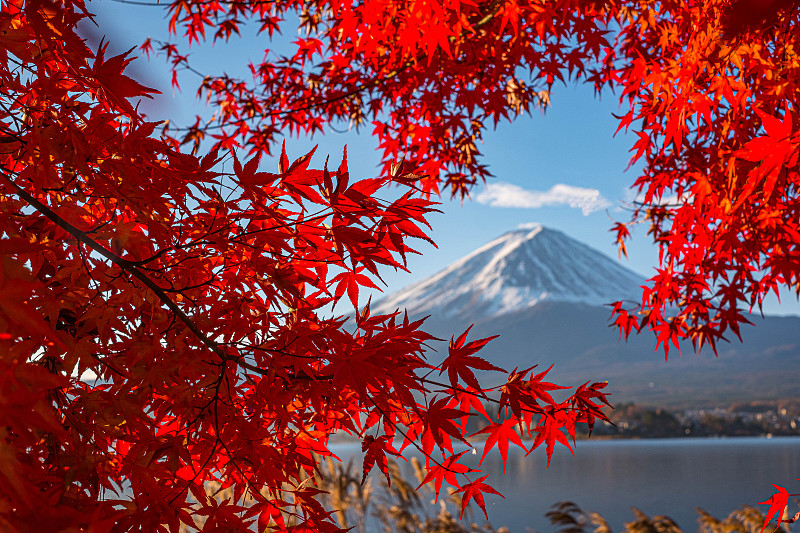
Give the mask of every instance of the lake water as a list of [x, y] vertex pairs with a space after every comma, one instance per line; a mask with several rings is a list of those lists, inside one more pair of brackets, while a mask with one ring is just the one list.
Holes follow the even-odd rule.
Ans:
[[[800, 437], [771, 438], [671, 439], [624, 441], [578, 441], [574, 459], [567, 449], [557, 448], [548, 469], [543, 448], [526, 458], [518, 447], [509, 453], [506, 475], [502, 476], [499, 454], [495, 450], [487, 456], [482, 469], [491, 476], [486, 480], [506, 497], [486, 495], [486, 505], [491, 523], [496, 527], [507, 525], [512, 533], [535, 530], [541, 533], [555, 531], [544, 515], [554, 502], [571, 500], [584, 509], [598, 512], [606, 518], [614, 531], [621, 531], [624, 522], [633, 521], [632, 507], [637, 507], [650, 516], [661, 514], [671, 517], [687, 532], [697, 531], [697, 507], [703, 508], [717, 518], [724, 518], [733, 510], [745, 504], [757, 506], [764, 512], [767, 508], [756, 503], [767, 499], [772, 492], [772, 483], [784, 486], [791, 492], [800, 492], [800, 443]], [[350, 445], [336, 445], [332, 450], [344, 459], [359, 453], [359, 449]], [[474, 519], [484, 520], [479, 508], [475, 507]], [[483, 451], [476, 442], [477, 459]]]

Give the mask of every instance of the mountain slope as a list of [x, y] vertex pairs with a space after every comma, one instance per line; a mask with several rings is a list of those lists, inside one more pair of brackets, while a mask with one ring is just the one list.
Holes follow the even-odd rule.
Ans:
[[[651, 334], [632, 335], [628, 341], [620, 340], [616, 329], [609, 327], [610, 309], [567, 302], [545, 302], [528, 309], [507, 315], [476, 320], [469, 339], [500, 335], [477, 354], [504, 369], [525, 368], [539, 363], [540, 369], [554, 365], [548, 377], [556, 383], [575, 386], [588, 381], [608, 381], [614, 405], [625, 402], [675, 408], [712, 406], [739, 401], [768, 400], [800, 396], [797, 374], [800, 369], [800, 317], [752, 317], [755, 326], [742, 328], [743, 342], [720, 343], [718, 358], [708, 349], [697, 355], [688, 343], [682, 346], [682, 355], [673, 349], [666, 362], [662, 351], [655, 351], [655, 340]], [[425, 324], [425, 330], [445, 340], [464, 330], [470, 322], [455, 320], [439, 320], [433, 315]], [[446, 353], [446, 343], [434, 343], [433, 348], [439, 351], [429, 354], [431, 361], [439, 362]], [[502, 379], [500, 373], [485, 373], [480, 376], [487, 384], [498, 384]]]
[[[540, 368], [555, 364], [549, 377], [557, 383], [577, 385], [589, 380], [608, 380], [614, 403], [633, 402], [664, 407], [709, 406], [733, 402], [796, 397], [800, 392], [796, 378], [800, 365], [800, 317], [750, 317], [757, 326], [742, 328], [744, 342], [720, 343], [718, 357], [708, 350], [696, 355], [688, 343], [682, 346], [683, 356], [672, 350], [668, 361], [656, 350], [653, 336], [646, 333], [620, 342], [618, 332], [609, 326], [610, 309], [602, 305], [619, 299], [639, 300], [639, 287], [645, 280], [600, 253], [555, 230], [539, 227], [506, 233], [433, 276], [396, 293], [373, 305], [373, 313], [386, 313], [406, 308], [412, 318], [430, 315], [423, 329], [445, 340], [474, 324], [470, 339], [499, 334], [478, 355], [507, 370], [540, 364]], [[447, 352], [446, 343], [431, 342], [430, 361], [439, 362]], [[497, 384], [504, 379], [499, 373], [483, 373], [482, 378], [487, 384]]]

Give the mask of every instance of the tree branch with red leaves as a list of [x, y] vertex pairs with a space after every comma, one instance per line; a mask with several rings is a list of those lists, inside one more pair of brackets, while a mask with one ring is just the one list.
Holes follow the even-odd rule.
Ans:
[[[549, 393], [560, 388], [532, 369], [510, 372], [500, 388], [481, 386], [472, 369], [495, 369], [475, 353], [490, 339], [453, 338], [444, 364], [432, 365], [425, 356], [437, 340], [402, 313], [374, 316], [358, 302], [361, 287], [377, 287], [383, 268], [405, 269], [412, 239], [428, 240], [426, 215], [436, 208], [430, 197], [445, 189], [463, 197], [489, 174], [477, 146], [483, 129], [545, 104], [555, 82], [573, 79], [616, 91], [629, 109], [619, 126], [636, 132], [633, 161], [643, 163], [633, 186], [641, 193], [630, 221], [616, 224], [617, 242], [624, 247], [630, 224], [644, 223], [661, 251], [658, 269], [636, 307], [617, 302], [613, 316], [622, 333], [652, 331], [665, 353], [685, 339], [712, 348], [747, 322], [746, 308], [759, 308], [766, 294], [800, 284], [796, 54], [799, 9], [792, 2], [774, 2], [745, 23], [748, 2], [547, 1], [397, 3], [371, 0], [355, 4], [325, 0], [260, 2], [175, 1], [169, 4], [170, 29], [189, 43], [234, 38], [247, 21], [269, 36], [295, 18], [306, 34], [282, 55], [251, 65], [252, 82], [211, 75], [197, 87], [215, 109], [215, 123], [201, 120], [179, 140], [139, 113], [135, 101], [155, 93], [126, 74], [130, 53], [107, 58], [105, 45], [91, 51], [75, 27], [91, 15], [82, 0], [11, 0], [0, 5], [0, 378], [0, 526], [7, 530], [91, 529], [99, 531], [205, 529], [337, 530], [330, 511], [318, 504], [312, 477], [333, 433], [346, 432], [363, 442], [366, 470], [413, 446], [424, 452], [428, 480], [449, 485], [482, 507], [489, 479], [461, 464], [452, 442], [465, 440], [467, 416], [486, 416], [482, 400], [496, 401], [509, 417], [486, 431], [505, 458], [509, 443], [550, 453], [574, 437], [575, 425], [604, 419], [605, 383], [585, 384], [560, 401]], [[279, 134], [315, 134], [339, 120], [371, 125], [383, 155], [381, 177], [351, 180], [345, 152], [337, 169], [311, 166], [311, 153], [290, 162], [282, 148], [277, 173], [265, 169], [261, 157], [276, 152]], [[181, 152], [184, 141], [200, 141], [213, 128], [214, 150]], [[219, 503], [206, 493], [212, 483], [233, 491], [232, 499]], [[164, 48], [175, 68], [189, 67], [179, 46]], [[330, 311], [348, 303], [358, 312], [349, 320]], [[77, 379], [90, 369], [100, 378], [94, 384]], [[232, 159], [233, 173], [220, 172], [221, 158]], [[771, 499], [771, 517], [783, 502], [780, 495]], [[446, 382], [429, 379], [432, 372], [448, 373]]]

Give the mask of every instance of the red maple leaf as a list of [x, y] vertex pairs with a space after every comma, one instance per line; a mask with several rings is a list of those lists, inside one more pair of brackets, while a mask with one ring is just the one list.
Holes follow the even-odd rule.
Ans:
[[528, 453], [529, 454], [544, 442], [546, 446], [547, 464], [548, 468], [556, 442], [563, 444], [574, 454], [567, 437], [563, 432], [564, 428], [570, 429], [574, 428], [575, 417], [561, 409], [550, 407], [540, 421], [538, 426], [533, 429], [537, 435]]
[[595, 419], [608, 420], [608, 418], [601, 410], [602, 405], [611, 407], [606, 398], [609, 394], [601, 391], [609, 384], [606, 382], [594, 382], [590, 386], [588, 382], [580, 386], [573, 395], [571, 401], [572, 406], [584, 414], [581, 420], [587, 424], [591, 433], [594, 425]]
[[481, 387], [470, 367], [481, 370], [505, 372], [504, 370], [479, 357], [473, 355], [489, 342], [497, 337], [497, 335], [464, 343], [472, 325], [456, 339], [451, 338], [448, 349], [449, 355], [441, 364], [440, 374], [447, 370], [452, 387], [456, 388], [460, 376], [467, 385], [476, 389]]
[[773, 517], [777, 517], [779, 523], [776, 529], [780, 526], [781, 518], [784, 514], [789, 503], [789, 498], [793, 496], [797, 496], [797, 494], [790, 494], [784, 487], [772, 484], [778, 491], [771, 496], [768, 500], [758, 503], [764, 505], [769, 505], [761, 532], [763, 533], [769, 523]]
[[460, 422], [462, 433], [466, 431], [466, 425], [472, 413], [471, 412], [473, 408], [484, 417], [487, 421], [491, 422], [491, 417], [488, 413], [481, 398], [488, 401], [487, 393], [481, 389], [476, 389], [468, 386], [466, 389], [455, 389], [451, 391], [452, 395], [452, 399], [448, 406], [453, 406], [469, 414], [461, 417]]
[[427, 466], [427, 474], [416, 489], [418, 489], [427, 483], [434, 481], [435, 502], [438, 502], [438, 496], [440, 492], [443, 481], [447, 481], [451, 486], [460, 487], [456, 476], [459, 474], [464, 474], [476, 471], [462, 464], [457, 461], [468, 451], [466, 450], [458, 454], [450, 456], [440, 463], [436, 463]]
[[489, 476], [483, 476], [470, 483], [464, 485], [456, 492], [463, 492], [460, 518], [463, 518], [463, 514], [466, 507], [471, 500], [474, 499], [484, 513], [484, 514], [488, 521], [488, 514], [486, 511], [483, 494], [488, 493], [494, 494], [504, 498], [502, 495], [493, 488], [482, 482]]
[[141, 96], [152, 98], [149, 93], [162, 94], [157, 90], [145, 86], [122, 73], [133, 58], [127, 56], [135, 49], [132, 48], [126, 52], [110, 58], [106, 60], [104, 55], [108, 45], [101, 40], [91, 72], [94, 77], [103, 89], [106, 96], [115, 102], [128, 112], [134, 114], [133, 106], [126, 99]]
[[524, 449], [527, 449], [522, 442], [518, 432], [519, 422], [513, 418], [500, 423], [495, 423], [474, 434], [476, 435], [485, 433], [489, 434], [484, 444], [484, 448], [482, 456], [479, 462], [479, 466], [487, 454], [494, 445], [497, 444], [501, 454], [503, 466], [503, 474], [505, 474], [507, 457], [509, 446], [509, 441]]
[[387, 452], [395, 456], [399, 453], [392, 447], [390, 437], [385, 435], [377, 438], [369, 435], [362, 440], [362, 452], [365, 452], [363, 464], [362, 486], [368, 474], [376, 463], [385, 476], [389, 485], [391, 485], [391, 481], [388, 470], [388, 463], [386, 455]]
[[[453, 452], [452, 448], [451, 437], [461, 441], [467, 443], [459, 429], [453, 421], [453, 419], [464, 417], [470, 414], [460, 410], [446, 407], [451, 398], [445, 398], [434, 399], [424, 412], [423, 417], [425, 425], [425, 429], [423, 433], [423, 450], [429, 455], [433, 450], [433, 441], [441, 448], [447, 450], [451, 453]], [[429, 437], [426, 442], [425, 437]]]

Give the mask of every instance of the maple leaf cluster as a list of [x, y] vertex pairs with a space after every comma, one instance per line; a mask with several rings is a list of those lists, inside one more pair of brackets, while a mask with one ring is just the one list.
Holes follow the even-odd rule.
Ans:
[[[290, 51], [250, 65], [253, 80], [207, 76], [198, 90], [217, 110], [206, 123], [199, 117], [184, 139], [189, 142], [208, 126], [220, 127], [217, 144], [268, 150], [278, 132], [313, 133], [342, 122], [357, 126], [369, 124], [381, 147], [384, 173], [402, 156], [424, 176], [418, 185], [431, 194], [448, 188], [453, 195], [467, 196], [472, 186], [491, 175], [481, 160], [478, 144], [484, 127], [548, 105], [553, 83], [572, 79], [592, 83], [598, 92], [615, 91], [626, 111], [619, 118], [619, 129], [634, 132], [631, 163], [643, 168], [633, 187], [639, 192], [630, 220], [614, 225], [622, 254], [632, 225], [644, 224], [661, 251], [656, 275], [651, 278], [638, 305], [621, 301], [614, 309], [614, 320], [626, 336], [632, 331], [651, 330], [666, 355], [685, 338], [699, 349], [739, 335], [748, 310], [759, 308], [768, 294], [786, 287], [800, 291], [800, 269], [797, 184], [797, 92], [798, 4], [789, 1], [711, 0], [701, 2], [629, 0], [440, 1], [406, 7], [383, 0], [353, 4], [323, 0], [297, 5], [293, 2], [247, 3], [173, 2], [168, 9], [173, 30], [193, 39], [222, 27], [235, 29], [257, 19], [259, 31], [271, 34], [292, 14], [305, 34]], [[178, 45], [166, 43], [161, 47], [177, 69], [189, 66]], [[230, 32], [215, 31], [211, 40], [230, 39]]]
[[[622, 333], [651, 330], [666, 354], [683, 339], [712, 348], [748, 321], [740, 306], [758, 307], [769, 292], [800, 287], [800, 229], [798, 225], [798, 15], [795, 2], [598, 0], [444, 0], [404, 3], [387, 0], [238, 1], [178, 0], [165, 5], [171, 31], [189, 44], [235, 38], [246, 23], [271, 36], [295, 20], [304, 33], [289, 50], [249, 65], [252, 80], [208, 73], [197, 88], [215, 112], [172, 134], [139, 113], [135, 100], [156, 93], [125, 74], [131, 52], [107, 58], [105, 44], [89, 50], [75, 26], [91, 16], [82, 0], [9, 0], [0, 4], [0, 384], [0, 523], [6, 529], [176, 530], [181, 524], [201, 529], [334, 530], [333, 516], [316, 501], [312, 475], [334, 432], [348, 432], [362, 440], [366, 472], [413, 446], [425, 454], [428, 481], [460, 490], [465, 504], [495, 490], [463, 462], [452, 444], [465, 438], [468, 416], [487, 416], [483, 403], [492, 400], [508, 415], [502, 422], [488, 421], [486, 450], [496, 445], [505, 460], [510, 443], [530, 450], [568, 444], [576, 423], [603, 419], [604, 384], [586, 384], [559, 402], [545, 373], [513, 370], [499, 387], [481, 387], [472, 370], [496, 370], [475, 354], [489, 339], [467, 341], [467, 332], [451, 341], [445, 361], [436, 367], [425, 356], [436, 340], [401, 313], [373, 316], [366, 305], [350, 321], [329, 311], [339, 301], [358, 307], [360, 287], [375, 287], [384, 268], [404, 269], [413, 239], [428, 239], [426, 215], [436, 208], [430, 197], [446, 190], [461, 198], [489, 174], [477, 149], [484, 127], [547, 106], [554, 83], [574, 79], [615, 91], [630, 111], [620, 117], [620, 128], [635, 131], [632, 163], [642, 163], [631, 220], [614, 226], [622, 252], [632, 224], [645, 223], [660, 249], [659, 267], [638, 304], [617, 302], [613, 316]], [[291, 162], [276, 140], [282, 134], [312, 134], [339, 123], [371, 127], [383, 153], [380, 178], [350, 179], [345, 153], [337, 167], [312, 168], [310, 153]], [[182, 69], [192, 68], [183, 42], [155, 44], [172, 66], [174, 85]], [[233, 491], [233, 498], [219, 503], [207, 490], [211, 483]], [[770, 518], [787, 506], [782, 491], [770, 500]], [[265, 172], [260, 160], [279, 154], [278, 172]], [[100, 377], [94, 384], [77, 379], [88, 370]]]
[[[244, 158], [222, 140], [203, 156], [182, 151], [180, 141], [156, 132], [158, 124], [139, 114], [134, 100], [156, 93], [125, 74], [131, 53], [108, 57], [105, 43], [92, 51], [76, 32], [76, 24], [90, 16], [82, 1], [14, 0], [0, 6], [0, 409], [0, 529], [11, 531], [178, 531], [182, 526], [202, 530], [338, 531], [331, 512], [318, 503], [313, 479], [320, 457], [332, 456], [328, 441], [333, 433], [347, 433], [363, 441], [365, 476], [375, 465], [388, 476], [387, 455], [399, 455], [411, 446], [424, 452], [429, 476], [441, 490], [443, 481], [483, 507], [483, 492], [495, 492], [475, 470], [462, 465], [453, 441], [465, 442], [467, 417], [487, 415], [482, 402], [493, 401], [511, 410], [507, 421], [489, 426], [505, 460], [509, 440], [524, 447], [512, 426], [538, 436], [529, 449], [574, 437], [575, 424], [601, 418], [605, 384], [586, 385], [561, 402], [553, 399], [543, 373], [512, 372], [492, 399], [492, 388], [480, 388], [471, 368], [499, 370], [473, 354], [490, 339], [466, 341], [467, 333], [452, 341], [446, 363], [436, 368], [425, 357], [435, 340], [401, 312], [373, 317], [367, 304], [352, 318], [333, 315], [330, 308], [341, 301], [358, 308], [360, 287], [374, 287], [382, 268], [404, 268], [412, 239], [428, 239], [426, 215], [434, 209], [416, 162], [396, 163], [380, 177], [360, 180], [349, 177], [346, 152], [337, 166], [311, 167], [313, 151], [291, 162], [282, 148], [277, 172], [264, 171], [259, 161], [266, 150], [255, 148]], [[232, 490], [233, 497], [219, 502], [211, 486]], [[446, 383], [429, 379], [436, 370], [449, 375]], [[79, 380], [90, 371], [98, 380]]]
[[[185, 132], [184, 142], [195, 142], [208, 127], [217, 128], [216, 143], [267, 151], [281, 132], [312, 134], [329, 126], [368, 127], [379, 142], [384, 174], [401, 158], [424, 177], [419, 184], [428, 194], [448, 190], [454, 195], [466, 196], [472, 186], [491, 175], [481, 160], [479, 144], [484, 128], [548, 106], [549, 90], [556, 81], [586, 77], [589, 67], [600, 60], [609, 45], [606, 26], [612, 14], [601, 1], [497, 1], [447, 0], [405, 5], [389, 1], [346, 2], [323, 0], [300, 3], [290, 0], [266, 2], [173, 2], [168, 9], [171, 28], [191, 43], [207, 36], [212, 41], [226, 41], [249, 24], [268, 36], [285, 27], [287, 19], [298, 20], [301, 34], [289, 51], [271, 50], [264, 62], [248, 64], [252, 80], [208, 73], [197, 91], [216, 111], [211, 119], [200, 118]], [[179, 43], [159, 43], [159, 49], [172, 64], [174, 81], [181, 70], [193, 68]]]
[[[738, 337], [749, 312], [760, 309], [765, 297], [786, 287], [800, 295], [800, 201], [798, 197], [798, 50], [800, 6], [794, 1], [718, 0], [652, 2], [648, 0], [555, 0], [462, 2], [458, 0], [406, 4], [377, 0], [354, 4], [322, 0], [297, 5], [291, 2], [206, 4], [175, 1], [169, 9], [174, 30], [182, 29], [190, 39], [213, 27], [237, 28], [249, 18], [260, 22], [262, 31], [275, 32], [286, 13], [296, 13], [307, 37], [298, 39], [294, 52], [252, 66], [253, 82], [209, 77], [200, 90], [221, 109], [214, 119], [230, 133], [222, 141], [256, 148], [284, 129], [312, 133], [341, 120], [357, 127], [369, 122], [382, 150], [384, 171], [401, 155], [428, 176], [420, 185], [431, 194], [449, 188], [452, 195], [467, 195], [472, 185], [491, 175], [480, 159], [478, 145], [484, 126], [547, 106], [554, 82], [572, 79], [592, 83], [598, 92], [613, 91], [627, 110], [619, 118], [619, 129], [633, 132], [632, 165], [642, 169], [633, 184], [638, 193], [630, 220], [614, 225], [622, 254], [632, 226], [644, 224], [660, 251], [658, 269], [644, 289], [641, 302], [616, 302], [612, 316], [621, 333], [650, 331], [666, 356], [686, 339], [698, 350]], [[231, 34], [218, 31], [212, 39], [227, 39]]]
[[[748, 26], [737, 23], [752, 2], [739, 1], [733, 4], [666, 2], [654, 11], [644, 1], [626, 15], [632, 22], [647, 17], [648, 23], [631, 25], [618, 34], [609, 83], [625, 86], [622, 98], [631, 108], [620, 120], [620, 128], [632, 127], [637, 135], [632, 162], [644, 162], [643, 170], [633, 186], [640, 192], [631, 223], [645, 222], [660, 251], [659, 268], [644, 291], [641, 307], [616, 306], [617, 321], [627, 335], [632, 329], [653, 331], [666, 354], [683, 339], [690, 339], [697, 350], [707, 345], [713, 349], [732, 334], [740, 338], [740, 325], [749, 322], [746, 313], [760, 308], [766, 296], [784, 287], [800, 290], [800, 234], [798, 230], [798, 159], [796, 65], [798, 6], [775, 2], [761, 23], [756, 16]], [[621, 223], [616, 227], [623, 245], [628, 229]]]

